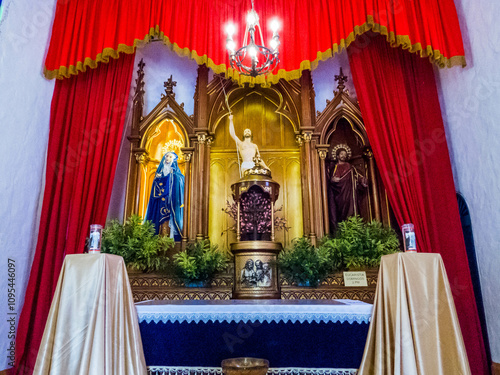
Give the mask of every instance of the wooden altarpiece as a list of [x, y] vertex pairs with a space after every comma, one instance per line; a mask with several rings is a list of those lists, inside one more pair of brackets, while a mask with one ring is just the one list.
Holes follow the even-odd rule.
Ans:
[[[235, 180], [227, 173], [227, 181], [221, 182], [217, 170], [238, 170], [234, 141], [228, 140], [227, 119], [229, 105], [235, 117], [235, 124], [244, 121], [254, 131], [263, 159], [270, 167], [283, 192], [279, 195], [290, 198], [282, 201], [285, 208], [282, 213], [289, 223], [295, 219], [296, 230], [288, 237], [276, 238], [286, 246], [293, 237], [305, 235], [313, 241], [328, 233], [328, 205], [325, 193], [328, 156], [338, 124], [347, 121], [361, 138], [363, 153], [357, 160], [364, 162], [363, 173], [376, 167], [369, 150], [369, 145], [358, 104], [340, 86], [333, 99], [322, 113], [315, 113], [315, 95], [310, 71], [304, 71], [300, 79], [280, 82], [268, 88], [240, 86], [218, 74], [209, 79], [209, 70], [205, 65], [199, 66], [194, 100], [194, 114], [189, 116], [175, 99], [174, 89], [175, 83], [171, 77], [165, 84], [165, 92], [157, 106], [148, 114], [144, 116], [144, 63], [140, 61], [133, 103], [133, 116], [130, 136], [131, 150], [126, 194], [125, 217], [141, 212], [140, 188], [147, 176], [144, 165], [159, 160], [148, 147], [151, 138], [161, 121], [171, 121], [176, 124], [179, 136], [183, 143], [179, 148], [182, 157], [179, 164], [185, 176], [184, 229], [181, 243], [176, 245], [176, 251], [191, 241], [208, 238], [215, 243], [220, 236], [220, 231], [228, 227], [229, 218], [221, 228], [221, 206], [211, 197], [218, 195], [226, 199], [225, 183], [228, 189]], [[218, 275], [212, 282], [211, 288], [183, 288], [176, 279], [163, 275], [137, 273], [130, 276], [135, 301], [158, 299], [230, 299], [233, 279], [230, 273]], [[281, 299], [310, 298], [351, 298], [372, 302], [377, 274], [369, 274], [369, 287], [344, 288], [341, 275], [330, 275], [319, 288], [300, 288], [281, 279]], [[380, 179], [370, 181], [370, 197], [378, 196], [379, 208], [385, 193], [379, 184]], [[375, 204], [370, 203], [370, 218], [381, 218], [383, 222], [388, 222], [380, 209], [374, 209]], [[213, 231], [213, 223], [219, 226]]]
[[[124, 217], [141, 212], [141, 200], [140, 195], [141, 179], [150, 178], [144, 171], [144, 166], [154, 158], [147, 146], [155, 129], [162, 120], [171, 120], [176, 124], [181, 144], [179, 148], [182, 158], [178, 159], [185, 175], [184, 226], [182, 239], [183, 247], [189, 241], [209, 238], [216, 243], [222, 232], [230, 226], [229, 218], [221, 219], [223, 204], [228, 196], [227, 190], [237, 177], [226, 172], [225, 181], [218, 175], [210, 177], [218, 168], [235, 174], [238, 169], [234, 142], [228, 139], [227, 125], [228, 105], [235, 117], [235, 123], [244, 122], [254, 129], [263, 159], [270, 166], [288, 201], [282, 200], [283, 210], [282, 215], [295, 226], [293, 232], [277, 239], [286, 246], [295, 237], [305, 235], [315, 243], [316, 239], [330, 233], [327, 189], [332, 147], [342, 138], [353, 147], [352, 162], [369, 181], [369, 188], [361, 209], [362, 216], [369, 220], [376, 219], [391, 225], [390, 207], [371, 150], [358, 104], [345, 89], [344, 83], [347, 78], [342, 73], [338, 76], [339, 84], [333, 98], [322, 112], [315, 112], [315, 95], [310, 71], [304, 70], [300, 79], [288, 81], [282, 80], [269, 88], [241, 86], [216, 74], [209, 81], [209, 69], [204, 65], [199, 66], [194, 99], [194, 113], [191, 117], [185, 113], [183, 103], [179, 104], [175, 99], [174, 87], [176, 83], [170, 78], [165, 84], [165, 92], [156, 107], [144, 117], [144, 63], [140, 61], [133, 103], [132, 123], [130, 137], [131, 147]], [[228, 246], [232, 238], [228, 237], [224, 247]], [[223, 165], [223, 158], [229, 160]], [[213, 199], [218, 196], [219, 201]]]

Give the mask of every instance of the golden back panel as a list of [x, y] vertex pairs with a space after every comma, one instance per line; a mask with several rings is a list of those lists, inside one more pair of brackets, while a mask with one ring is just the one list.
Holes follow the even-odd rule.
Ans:
[[185, 167], [184, 156], [180, 150], [180, 148], [185, 146], [185, 140], [179, 124], [170, 119], [164, 119], [159, 121], [151, 127], [145, 135], [145, 148], [148, 153], [149, 161], [145, 164], [141, 164], [140, 171], [141, 175], [140, 184], [140, 189], [139, 210], [137, 214], [144, 218], [146, 211], [149, 199], [152, 184], [155, 176], [156, 170], [164, 154], [169, 151], [174, 151], [178, 156], [178, 165], [183, 175]]
[[[293, 238], [302, 236], [303, 232], [302, 201], [300, 171], [300, 154], [291, 122], [283, 116], [275, 112], [278, 104], [270, 100], [260, 92], [252, 91], [233, 105], [234, 122], [236, 135], [241, 139], [244, 129], [248, 128], [252, 130], [254, 143], [258, 146], [262, 157], [264, 161], [272, 171], [272, 178], [280, 184], [280, 194], [276, 204], [276, 208], [283, 207], [282, 211], [278, 212], [277, 216], [285, 217], [288, 221], [289, 232], [281, 231], [276, 232], [276, 241], [282, 242], [285, 246], [289, 244]], [[236, 233], [226, 230], [234, 224], [233, 220], [222, 211], [226, 204], [226, 200], [233, 201], [231, 194], [231, 185], [239, 180], [239, 169], [235, 143], [229, 134], [229, 124], [227, 116], [220, 121], [215, 130], [215, 138], [211, 148], [209, 210], [209, 235], [212, 242], [218, 244], [220, 248], [228, 250], [230, 243], [236, 242]]]

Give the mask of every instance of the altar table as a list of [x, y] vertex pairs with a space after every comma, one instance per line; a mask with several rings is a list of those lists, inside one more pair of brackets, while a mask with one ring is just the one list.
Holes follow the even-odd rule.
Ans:
[[421, 374], [444, 375], [469, 375], [470, 370], [450, 287], [442, 259], [440, 254], [426, 253], [398, 253], [382, 256], [373, 311], [373, 315], [362, 363], [359, 370], [359, 375], [416, 375]]
[[146, 374], [146, 365], [143, 352], [137, 318], [125, 265], [122, 257], [108, 254], [75, 254], [66, 256], [61, 270], [40, 346], [33, 375], [49, 374], [54, 375], [121, 375], [130, 374], [139, 375]]
[[136, 304], [145, 356], [150, 373], [157, 374], [189, 373], [204, 374], [219, 372], [222, 359], [238, 357], [253, 357], [269, 359], [271, 368], [270, 373], [281, 373], [297, 368], [303, 373], [341, 374], [353, 374], [360, 365], [373, 305], [358, 301], [346, 300], [245, 300], [220, 301], [147, 301]]

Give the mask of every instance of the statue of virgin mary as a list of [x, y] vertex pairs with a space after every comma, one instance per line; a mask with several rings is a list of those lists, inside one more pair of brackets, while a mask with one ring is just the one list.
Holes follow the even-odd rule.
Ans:
[[177, 241], [181, 240], [182, 233], [183, 219], [184, 187], [185, 178], [179, 169], [177, 162], [178, 157], [175, 152], [167, 152], [163, 157], [156, 171], [154, 180], [152, 186], [148, 205], [145, 216], [145, 220], [151, 221], [155, 227], [156, 234], [160, 234], [160, 229], [163, 224], [168, 222], [169, 235]]

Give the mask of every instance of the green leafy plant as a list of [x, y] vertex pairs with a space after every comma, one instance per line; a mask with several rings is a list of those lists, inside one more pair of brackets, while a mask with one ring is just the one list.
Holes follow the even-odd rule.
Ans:
[[154, 225], [149, 221], [142, 223], [142, 218], [137, 215], [132, 215], [122, 224], [117, 220], [112, 220], [108, 222], [103, 230], [102, 239], [102, 252], [123, 256], [126, 265], [133, 269], [139, 270], [144, 272], [165, 271], [168, 265], [168, 258], [166, 255], [166, 251], [174, 246], [174, 240], [165, 236], [159, 236], [155, 234]]
[[207, 240], [188, 244], [185, 250], [174, 255], [173, 262], [174, 271], [179, 278], [183, 279], [185, 283], [207, 281], [211, 280], [215, 273], [222, 271], [227, 268], [229, 260], [229, 255], [219, 250], [217, 245], [213, 245]]
[[382, 256], [400, 251], [400, 243], [395, 231], [389, 227], [384, 227], [379, 221], [373, 221], [366, 224], [360, 216], [353, 216], [344, 221], [339, 223], [335, 238], [326, 238], [322, 240], [320, 247], [324, 247], [330, 254], [332, 261], [337, 269], [342, 269], [353, 270], [380, 266], [380, 261]]
[[334, 264], [330, 253], [328, 247], [321, 247], [317, 248], [312, 245], [309, 239], [303, 237], [294, 240], [291, 247], [284, 250], [278, 255], [278, 263], [281, 273], [288, 279], [295, 282], [312, 286], [317, 286], [320, 281], [326, 277], [329, 273], [334, 271]]

